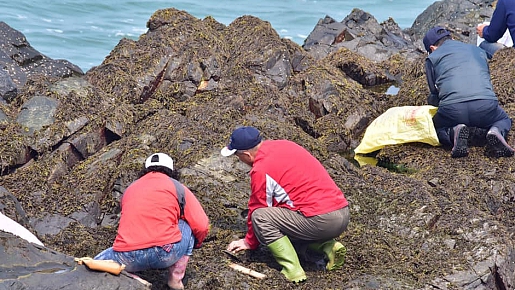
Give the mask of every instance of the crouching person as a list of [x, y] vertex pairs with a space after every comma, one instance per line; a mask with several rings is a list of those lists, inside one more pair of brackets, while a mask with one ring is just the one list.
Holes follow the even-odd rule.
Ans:
[[259, 131], [253, 127], [241, 127], [232, 132], [229, 145], [220, 151], [223, 156], [235, 155], [241, 161], [250, 166], [251, 192], [248, 204], [247, 232], [245, 238], [231, 242], [227, 247], [228, 251], [236, 252], [249, 249], [255, 249], [261, 244], [266, 245], [282, 268], [281, 272], [289, 281], [298, 282], [306, 280], [306, 275], [301, 265], [296, 251], [292, 244], [308, 244], [311, 249], [324, 253], [327, 260], [326, 269], [333, 270], [341, 268], [345, 260], [346, 248], [334, 239], [345, 231], [349, 222], [349, 214], [348, 203], [344, 195], [332, 179], [321, 163], [304, 148], [293, 142], [286, 140], [262, 140]]
[[140, 177], [128, 186], [122, 197], [121, 204], [121, 216], [116, 237], [112, 246], [94, 257], [95, 260], [113, 260], [126, 266], [125, 270], [129, 272], [136, 272], [151, 269], [169, 269], [168, 286], [172, 289], [185, 289], [182, 281], [189, 258], [194, 248], [199, 248], [208, 233], [209, 221], [207, 216], [198, 200], [188, 188], [177, 182], [178, 174], [174, 169], [172, 158], [164, 153], [156, 153], [148, 157], [145, 163], [145, 169], [140, 173]]

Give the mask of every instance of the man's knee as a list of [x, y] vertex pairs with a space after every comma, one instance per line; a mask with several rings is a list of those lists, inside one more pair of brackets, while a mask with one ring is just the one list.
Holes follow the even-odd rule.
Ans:
[[251, 221], [253, 225], [253, 227], [258, 229], [262, 228], [263, 223], [264, 224], [269, 224], [271, 219], [271, 217], [268, 208], [259, 208], [255, 210], [254, 210], [251, 216]]

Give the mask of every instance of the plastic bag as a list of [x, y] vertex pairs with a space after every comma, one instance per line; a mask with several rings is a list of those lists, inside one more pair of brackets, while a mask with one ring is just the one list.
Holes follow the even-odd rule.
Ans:
[[414, 142], [420, 142], [429, 144], [433, 146], [438, 146], [440, 145], [432, 119], [438, 108], [429, 105], [423, 106], [412, 106], [394, 107], [389, 109], [374, 120], [367, 128], [363, 138], [358, 147], [354, 150], [356, 154], [364, 154], [376, 151], [387, 145], [391, 145]]

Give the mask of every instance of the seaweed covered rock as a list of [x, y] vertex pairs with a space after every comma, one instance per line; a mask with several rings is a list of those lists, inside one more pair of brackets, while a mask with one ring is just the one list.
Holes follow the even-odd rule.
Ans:
[[[196, 250], [186, 274], [189, 289], [292, 289], [431, 289], [513, 289], [513, 242], [510, 238], [514, 211], [513, 158], [491, 159], [484, 156], [482, 147], [473, 147], [467, 159], [451, 159], [444, 149], [421, 144], [408, 144], [386, 147], [376, 155], [379, 166], [355, 166], [351, 155], [369, 123], [390, 107], [424, 104], [428, 91], [423, 68], [424, 53], [416, 48], [415, 42], [398, 34], [410, 54], [394, 53], [380, 61], [343, 45], [315, 56], [290, 40], [280, 38], [268, 23], [252, 16], [241, 16], [226, 26], [209, 17], [198, 19], [183, 11], [170, 8], [156, 11], [147, 22], [148, 31], [135, 40], [122, 39], [101, 64], [82, 75], [38, 75], [19, 86], [11, 100], [0, 103], [0, 162], [0, 210], [35, 233], [46, 246], [69, 257], [92, 256], [111, 245], [116, 233], [123, 190], [135, 179], [147, 156], [155, 152], [164, 152], [172, 156], [184, 182], [201, 201], [211, 221], [211, 230], [201, 249]], [[308, 277], [308, 282], [297, 286], [290, 285], [282, 278], [279, 267], [266, 247], [240, 255], [240, 264], [267, 275], [267, 279], [257, 280], [226, 267], [231, 260], [221, 252], [232, 239], [245, 235], [245, 215], [249, 190], [248, 166], [233, 158], [221, 158], [219, 151], [225, 145], [232, 130], [241, 124], [258, 127], [266, 139], [289, 139], [305, 147], [320, 160], [348, 198], [352, 216], [348, 231], [338, 237], [348, 249], [347, 261], [342, 269], [332, 272], [321, 271], [318, 265], [321, 258], [314, 255], [302, 262]], [[509, 115], [515, 115], [513, 93], [514, 48], [498, 52], [491, 61], [493, 85]], [[378, 47], [390, 42], [374, 34], [397, 30], [392, 23], [376, 24], [370, 16], [365, 22], [356, 21], [353, 28]], [[152, 289], [166, 289], [166, 269], [137, 273], [152, 283]], [[16, 121], [26, 104], [35, 99], [52, 105], [24, 118], [24, 123]], [[370, 89], [369, 85], [390, 84], [396, 81], [400, 89], [396, 96]], [[347, 21], [359, 16], [363, 21], [365, 13], [354, 11]], [[20, 277], [9, 277], [7, 283], [20, 283]]]

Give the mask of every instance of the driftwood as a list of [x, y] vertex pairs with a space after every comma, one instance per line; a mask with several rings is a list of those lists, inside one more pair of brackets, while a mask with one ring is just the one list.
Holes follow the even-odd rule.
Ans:
[[121, 265], [117, 262], [112, 260], [95, 260], [90, 257], [83, 257], [81, 258], [75, 258], [75, 261], [80, 265], [84, 264], [85, 265], [90, 269], [92, 270], [101, 271], [107, 272], [115, 275], [119, 275], [124, 269], [126, 265]]
[[153, 284], [136, 275], [125, 271], [121, 273], [136, 280], [145, 285], [147, 289], [151, 289], [152, 285]]
[[266, 275], [255, 271], [235, 263], [230, 263], [229, 266], [235, 270], [246, 274], [259, 279], [263, 279], [267, 276]]

